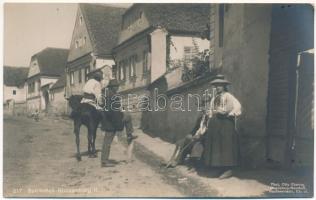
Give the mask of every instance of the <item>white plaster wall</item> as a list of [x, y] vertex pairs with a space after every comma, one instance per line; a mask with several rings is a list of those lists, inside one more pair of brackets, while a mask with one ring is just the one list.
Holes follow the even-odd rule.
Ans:
[[163, 29], [157, 29], [151, 33], [151, 59], [151, 82], [155, 81], [158, 78], [166, 72], [166, 46], [167, 48], [166, 42], [166, 38], [167, 32]]
[[41, 86], [43, 86], [49, 83], [53, 83], [57, 82], [58, 78], [43, 78], [43, 77], [39, 80], [41, 80]]
[[33, 112], [37, 109], [37, 110], [41, 110], [39, 109], [40, 107], [40, 99], [38, 98], [34, 98], [36, 99], [27, 100], [27, 109], [28, 113], [32, 113]]
[[96, 61], [96, 68], [99, 68], [105, 66], [103, 65], [107, 65], [111, 66], [116, 64], [115, 63], [113, 59], [103, 59], [97, 58]]
[[[6, 100], [12, 99], [16, 102], [22, 102], [26, 100], [26, 91], [25, 87], [20, 87], [22, 88], [16, 87], [12, 87], [4, 86], [3, 96], [4, 98], [4, 102], [6, 102]], [[13, 91], [15, 90], [16, 91], [16, 95], [13, 95]]]

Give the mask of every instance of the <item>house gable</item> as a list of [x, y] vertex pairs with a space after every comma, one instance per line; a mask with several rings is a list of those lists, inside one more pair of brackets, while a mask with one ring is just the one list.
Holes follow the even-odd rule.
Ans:
[[75, 24], [73, 32], [72, 37], [68, 59], [68, 62], [76, 59], [93, 51], [92, 43], [90, 37], [89, 33], [87, 29], [86, 20], [81, 6], [79, 5]]
[[199, 34], [206, 30], [210, 20], [210, 4], [182, 4], [154, 3], [150, 4], [136, 3], [124, 13], [123, 17], [122, 28], [120, 35], [118, 45], [131, 38], [137, 34], [151, 27], [155, 28], [159, 26], [165, 28], [169, 32], [189, 33], [194, 34]]
[[119, 44], [127, 40], [137, 34], [141, 32], [150, 27], [150, 24], [146, 16], [145, 10], [144, 10], [142, 6], [139, 6], [136, 4], [127, 11], [123, 16], [121, 28], [118, 41]]
[[35, 58], [36, 59], [32, 59], [30, 63], [29, 70], [27, 78], [29, 78], [38, 74], [40, 74], [40, 69], [39, 64], [37, 59]]

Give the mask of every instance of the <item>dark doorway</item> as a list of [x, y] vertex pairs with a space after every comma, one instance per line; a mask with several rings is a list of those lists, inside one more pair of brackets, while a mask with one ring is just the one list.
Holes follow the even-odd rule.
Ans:
[[47, 112], [48, 111], [49, 103], [49, 94], [47, 90], [44, 90], [43, 93], [44, 98], [45, 102], [45, 111]]

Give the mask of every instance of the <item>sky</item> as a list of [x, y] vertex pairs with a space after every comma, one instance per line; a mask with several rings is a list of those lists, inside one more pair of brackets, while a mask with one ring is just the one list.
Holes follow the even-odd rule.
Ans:
[[[75, 21], [78, 4], [70, 3], [52, 4], [54, 3], [4, 3], [4, 10], [4, 65], [13, 66], [29, 66], [31, 56], [47, 47], [69, 48], [70, 44]], [[132, 5], [128, 4], [123, 5], [121, 4], [116, 6], [125, 7]]]

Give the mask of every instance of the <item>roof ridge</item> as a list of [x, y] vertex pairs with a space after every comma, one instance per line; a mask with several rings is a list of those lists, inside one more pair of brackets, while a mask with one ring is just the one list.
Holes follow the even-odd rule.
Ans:
[[3, 67], [12, 68], [23, 68], [27, 69], [30, 67], [28, 66], [17, 66], [7, 65], [3, 65]]
[[98, 3], [79, 3], [79, 5], [83, 5], [83, 6], [87, 5], [100, 6], [109, 8], [120, 9], [126, 9], [128, 8], [121, 7], [117, 7], [110, 4]]
[[56, 47], [46, 47], [46, 48], [41, 51], [43, 51], [48, 49], [52, 49], [65, 50], [70, 50], [66, 48]]

